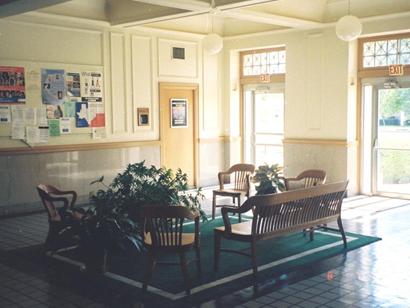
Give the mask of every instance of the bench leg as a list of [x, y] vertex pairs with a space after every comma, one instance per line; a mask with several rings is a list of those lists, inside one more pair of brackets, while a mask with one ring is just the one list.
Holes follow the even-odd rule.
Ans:
[[148, 255], [149, 261], [148, 259], [149, 264], [148, 264], [144, 278], [142, 291], [145, 293], [147, 290], [147, 286], [151, 278], [156, 264], [155, 255], [153, 251], [149, 250]]
[[346, 237], [342, 223], [341, 217], [339, 216], [337, 220], [338, 225], [340, 232], [341, 232], [344, 245], [344, 248], [347, 248], [347, 244]]
[[216, 203], [216, 195], [217, 194], [213, 193], [212, 208], [212, 218], [214, 221], [215, 217]]
[[254, 282], [253, 285], [253, 289], [256, 294], [257, 290], [258, 292], [257, 270], [258, 271], [256, 256], [256, 243], [257, 242], [253, 241], [251, 243], [251, 252], [252, 260], [253, 278]]
[[310, 241], [313, 241], [314, 239], [314, 227], [311, 227], [309, 231]]
[[219, 233], [215, 232], [214, 233], [214, 271], [217, 271], [218, 269], [219, 260], [221, 241], [221, 236]]
[[[241, 198], [242, 197], [238, 196], [238, 203], [237, 207], [239, 208], [241, 205]], [[238, 220], [240, 224], [241, 221], [241, 213], [238, 213]]]

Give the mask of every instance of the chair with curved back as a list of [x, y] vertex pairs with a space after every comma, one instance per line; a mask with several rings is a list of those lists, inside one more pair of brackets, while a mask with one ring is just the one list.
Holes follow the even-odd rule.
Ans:
[[319, 185], [324, 184], [326, 180], [326, 172], [322, 170], [316, 169], [310, 169], [302, 172], [296, 177], [294, 178], [284, 178], [285, 185], [286, 191], [287, 191], [299, 188], [307, 188]]
[[[77, 199], [77, 193], [74, 191], [62, 191], [51, 185], [44, 184], [40, 184], [36, 187], [42, 202], [48, 214], [49, 229], [45, 244], [45, 251], [54, 251], [65, 246], [68, 244], [72, 244], [76, 235], [78, 235], [79, 228], [79, 224], [84, 214], [84, 210], [75, 208], [75, 203]], [[55, 204], [62, 204], [62, 206], [58, 206]]]
[[[218, 205], [216, 202], [216, 197], [219, 196], [232, 197], [233, 202], [233, 206], [239, 207], [241, 204], [241, 196], [244, 195], [249, 199], [250, 191], [250, 177], [254, 172], [255, 166], [251, 164], [235, 164], [226, 171], [220, 172], [218, 173], [219, 189], [213, 191], [212, 214], [212, 220], [215, 216], [216, 207], [223, 207], [227, 205]], [[227, 176], [233, 177], [233, 189], [226, 189], [224, 186], [224, 181]], [[241, 216], [239, 213], [239, 222], [241, 222]], [[236, 200], [238, 201], [236, 204]]]
[[[148, 264], [143, 283], [143, 292], [146, 292], [148, 285], [157, 262], [158, 255], [162, 252], [173, 252], [178, 254], [180, 258], [179, 264], [183, 275], [186, 293], [190, 295], [190, 282], [187, 265], [192, 261], [196, 261], [197, 270], [199, 275], [201, 271], [200, 246], [199, 231], [199, 215], [193, 212], [185, 206], [147, 206], [143, 208], [144, 230], [144, 244], [148, 252]], [[195, 229], [194, 233], [183, 233], [184, 223], [185, 219], [194, 220], [195, 225]], [[194, 249], [197, 257], [193, 260], [187, 261], [185, 254], [189, 249]], [[178, 265], [178, 263], [166, 263], [164, 264]]]

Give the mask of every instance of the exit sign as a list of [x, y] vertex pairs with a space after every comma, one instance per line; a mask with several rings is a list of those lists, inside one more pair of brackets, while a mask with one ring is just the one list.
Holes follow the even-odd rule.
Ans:
[[389, 76], [402, 76], [404, 73], [403, 65], [389, 65], [388, 70], [389, 68]]
[[261, 74], [259, 77], [259, 81], [263, 83], [270, 83], [271, 81], [270, 74]]

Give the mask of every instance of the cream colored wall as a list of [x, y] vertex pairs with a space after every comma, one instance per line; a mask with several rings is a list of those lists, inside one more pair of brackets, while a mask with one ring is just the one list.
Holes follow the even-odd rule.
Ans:
[[[235, 59], [241, 50], [271, 47], [285, 45], [287, 53], [285, 120], [285, 139], [303, 139], [298, 143], [284, 143], [285, 167], [285, 174], [289, 176], [297, 175], [300, 171], [310, 168], [321, 168], [327, 171], [329, 180], [333, 181], [349, 179], [349, 194], [355, 194], [359, 190], [357, 178], [358, 162], [357, 158], [356, 113], [357, 101], [356, 96], [357, 82], [356, 78], [357, 64], [357, 48], [356, 43], [348, 43], [338, 40], [334, 32], [334, 25], [325, 28], [305, 31], [285, 31], [260, 35], [259, 34], [234, 37], [225, 40], [224, 61], [228, 64], [224, 69], [224, 101], [228, 102], [228, 111], [225, 115], [225, 130], [230, 134], [236, 136], [240, 126], [240, 120], [238, 116], [239, 104], [239, 99], [233, 85], [237, 83], [237, 77], [232, 66], [239, 62]], [[410, 19], [405, 16], [400, 17], [396, 15], [395, 18], [378, 19], [364, 22], [364, 35], [382, 33], [389, 31], [410, 31]], [[313, 144], [310, 139], [331, 140], [326, 144]]]
[[[198, 143], [204, 140], [203, 145], [199, 146], [197, 156], [199, 161], [198, 184], [217, 184], [216, 173], [224, 167], [224, 155], [212, 155], [217, 151], [223, 154], [224, 138], [217, 138], [223, 134], [221, 113], [223, 107], [221, 103], [220, 76], [221, 57], [202, 54], [201, 36], [193, 35], [180, 35], [164, 32], [125, 31], [98, 25], [77, 25], [71, 28], [67, 20], [67, 27], [32, 23], [19, 17], [18, 21], [0, 20], [1, 35], [0, 40], [0, 65], [24, 66], [26, 74], [27, 106], [41, 107], [41, 86], [35, 83], [31, 84], [27, 73], [39, 75], [42, 68], [53, 68], [103, 71], [104, 75], [104, 96], [107, 138], [102, 140], [92, 140], [91, 128], [75, 129], [71, 135], [50, 138], [48, 145], [64, 145], [88, 143], [140, 141], [159, 140], [159, 121], [158, 86], [160, 82], [194, 83], [199, 85], [198, 109]], [[28, 202], [23, 194], [19, 200], [20, 189], [18, 176], [25, 177], [24, 189], [34, 188], [40, 180], [37, 176], [26, 177], [26, 173], [14, 173], [7, 167], [10, 160], [18, 164], [25, 156], [14, 157], [0, 154], [0, 163], [4, 182], [11, 185], [3, 185], [0, 189], [0, 206], [12, 206]], [[145, 159], [151, 164], [160, 166], [160, 146], [148, 146], [147, 151], [142, 143], [138, 150], [141, 155], [133, 156], [132, 160], [127, 156], [121, 161], [121, 165], [135, 161], [135, 157], [141, 160]], [[2, 124], [0, 128], [0, 150], [6, 148], [23, 148], [28, 146], [21, 141], [10, 139], [10, 125]], [[78, 179], [77, 186], [87, 187], [89, 178], [77, 177], [69, 169], [56, 184], [70, 189], [72, 177]], [[150, 126], [137, 126], [137, 107], [150, 108]], [[185, 48], [186, 60], [171, 59], [172, 46]], [[30, 160], [36, 168], [42, 168], [46, 154], [29, 154]], [[106, 150], [97, 150], [95, 157], [97, 165], [110, 164], [110, 157], [104, 155]], [[54, 155], [52, 164], [58, 164], [59, 155]], [[32, 190], [25, 195], [32, 199]], [[41, 175], [45, 170], [37, 170]], [[44, 180], [51, 180], [45, 176]], [[58, 19], [59, 24], [64, 23]], [[215, 170], [211, 175], [210, 170]], [[35, 173], [34, 169], [29, 173]]]

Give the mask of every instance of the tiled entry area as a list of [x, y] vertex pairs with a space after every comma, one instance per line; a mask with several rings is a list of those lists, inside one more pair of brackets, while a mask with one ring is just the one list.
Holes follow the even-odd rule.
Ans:
[[[343, 214], [345, 230], [358, 233], [382, 237], [381, 241], [350, 252], [345, 256], [338, 256], [291, 273], [286, 273], [278, 277], [274, 277], [261, 287], [261, 294], [256, 298], [252, 298], [251, 288], [237, 292], [201, 305], [205, 307], [338, 307], [410, 307], [409, 277], [410, 267], [410, 203], [406, 200], [359, 196], [346, 199]], [[97, 286], [84, 288], [81, 284], [88, 284], [73, 277], [67, 277], [58, 272], [58, 267], [48, 268], [35, 268], [14, 257], [13, 251], [24, 251], [24, 248], [42, 243], [47, 231], [47, 218], [45, 213], [0, 220], [0, 307], [139, 307], [138, 299], [129, 294], [125, 298], [113, 291], [102, 289]], [[203, 206], [209, 210], [209, 198]]]

